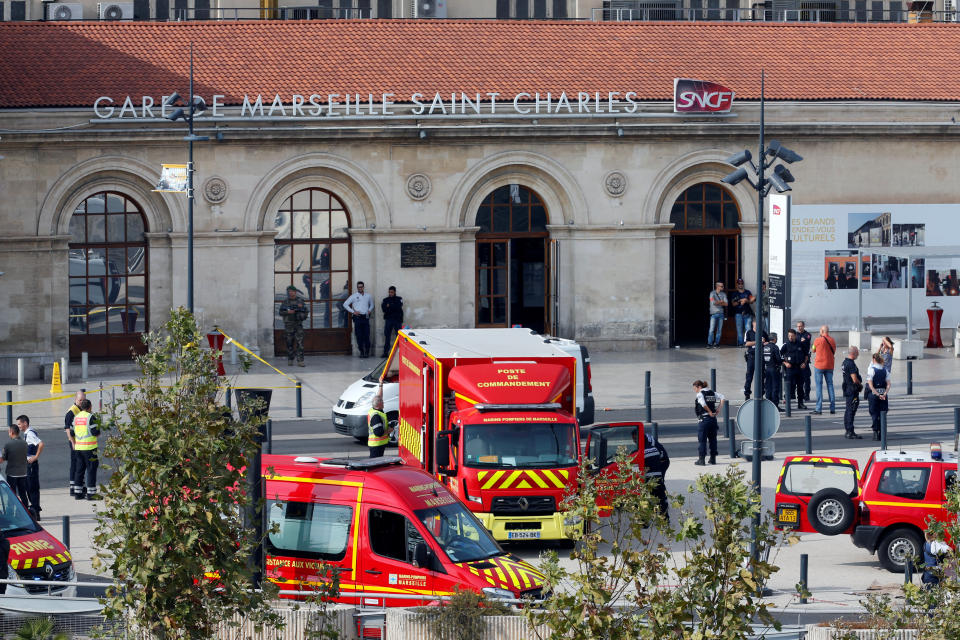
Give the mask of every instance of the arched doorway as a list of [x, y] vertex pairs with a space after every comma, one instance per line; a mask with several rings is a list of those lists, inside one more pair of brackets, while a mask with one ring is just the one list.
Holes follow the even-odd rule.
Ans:
[[[737, 204], [731, 194], [721, 185], [703, 182], [689, 187], [677, 198], [671, 210], [670, 220], [674, 225], [671, 234], [671, 344], [705, 345], [709, 322], [708, 297], [716, 281], [723, 282], [728, 292], [732, 289], [740, 272], [740, 216]], [[729, 316], [724, 325], [721, 342], [725, 344], [736, 344], [734, 320]]]
[[278, 312], [288, 286], [293, 285], [308, 304], [310, 315], [304, 323], [304, 350], [308, 353], [350, 353], [350, 328], [342, 303], [350, 295], [351, 269], [351, 243], [347, 232], [350, 225], [349, 213], [342, 201], [332, 192], [319, 188], [308, 188], [296, 192], [285, 200], [276, 213], [274, 223], [276, 231], [274, 269], [275, 278], [274, 307], [275, 337], [274, 335], [275, 356], [286, 355], [283, 321]]
[[514, 183], [497, 188], [484, 199], [477, 211], [475, 224], [479, 229], [476, 238], [476, 327], [506, 327], [521, 325], [542, 333], [549, 326], [548, 283], [549, 279], [547, 255], [549, 239], [547, 211], [540, 196], [529, 188]]
[[118, 192], [104, 191], [86, 198], [73, 212], [69, 226], [69, 296], [70, 358], [79, 358], [84, 351], [92, 358], [129, 358], [132, 352], [143, 353], [147, 350], [140, 337], [148, 330], [149, 299], [148, 292], [148, 249], [145, 235], [147, 224], [142, 208], [133, 200]]

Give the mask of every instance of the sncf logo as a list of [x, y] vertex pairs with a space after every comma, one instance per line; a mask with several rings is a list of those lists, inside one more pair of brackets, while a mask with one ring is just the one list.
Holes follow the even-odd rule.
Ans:
[[674, 78], [674, 112], [691, 113], [701, 112], [710, 113], [722, 113], [731, 111], [734, 95], [733, 91], [717, 83], [683, 78]]
[[782, 212], [780, 207], [777, 205], [773, 205], [772, 207], [772, 211], [773, 215], [781, 215]]

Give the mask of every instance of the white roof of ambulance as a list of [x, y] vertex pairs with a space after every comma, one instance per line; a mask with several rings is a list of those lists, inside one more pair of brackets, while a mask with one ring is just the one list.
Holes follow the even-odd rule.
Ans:
[[534, 357], [541, 358], [557, 357], [568, 358], [573, 357], [550, 343], [544, 342], [545, 338], [526, 328], [491, 328], [489, 329], [407, 329], [401, 331], [434, 356], [440, 358], [453, 358], [457, 357], [470, 358], [489, 357], [518, 360]]

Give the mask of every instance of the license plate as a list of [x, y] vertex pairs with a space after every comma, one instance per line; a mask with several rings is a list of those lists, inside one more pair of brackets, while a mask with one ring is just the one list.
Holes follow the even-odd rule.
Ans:
[[541, 534], [540, 531], [528, 530], [530, 531], [512, 531], [508, 532], [508, 539], [514, 540], [529, 539], [539, 539]]
[[344, 419], [340, 417], [335, 417], [334, 419], [334, 423], [336, 424], [340, 424], [340, 425], [344, 424]]
[[795, 509], [783, 509], [778, 513], [778, 518], [779, 522], [784, 523], [798, 524], [798, 511]]

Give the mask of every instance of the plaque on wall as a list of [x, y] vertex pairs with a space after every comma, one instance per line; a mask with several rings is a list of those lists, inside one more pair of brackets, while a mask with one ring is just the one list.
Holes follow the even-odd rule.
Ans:
[[412, 243], [401, 243], [401, 268], [420, 267], [436, 267], [436, 242], [414, 242]]

